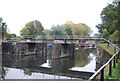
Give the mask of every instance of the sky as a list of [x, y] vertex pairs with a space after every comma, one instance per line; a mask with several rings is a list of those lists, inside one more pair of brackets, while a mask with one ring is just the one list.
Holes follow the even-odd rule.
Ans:
[[92, 29], [94, 33], [97, 33], [98, 29], [94, 26], [101, 22], [100, 15], [101, 12], [106, 5], [107, 7], [107, 3], [111, 2], [109, 1], [111, 0], [0, 0], [0, 17], [2, 17], [4, 22], [6, 22], [8, 26], [8, 32], [10, 33], [14, 33], [18, 35], [20, 34], [20, 31], [25, 25], [27, 23], [34, 20], [37, 20], [41, 22], [43, 27], [46, 29], [50, 29], [52, 25], [63, 24], [67, 22], [68, 21], [73, 21], [73, 23], [83, 23], [87, 25]]

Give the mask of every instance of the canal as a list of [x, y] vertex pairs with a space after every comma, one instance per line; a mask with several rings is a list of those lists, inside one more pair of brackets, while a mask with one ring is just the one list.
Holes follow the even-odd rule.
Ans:
[[13, 55], [7, 54], [9, 55], [2, 55], [2, 67], [3, 65], [2, 73], [2, 77], [5, 79], [77, 79], [86, 80], [95, 72], [104, 64], [109, 60], [111, 56], [105, 51], [101, 49], [103, 48], [98, 47], [94, 48], [82, 48], [77, 46], [74, 51], [74, 55], [68, 57], [62, 58], [57, 58], [59, 59], [53, 58], [52, 57], [52, 51], [50, 50], [48, 50], [46, 56], [40, 55], [33, 55], [21, 57]]

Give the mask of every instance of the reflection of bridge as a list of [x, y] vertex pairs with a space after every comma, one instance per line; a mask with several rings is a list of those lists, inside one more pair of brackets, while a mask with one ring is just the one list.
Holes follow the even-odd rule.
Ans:
[[64, 76], [74, 78], [78, 78], [87, 79], [94, 73], [88, 72], [76, 71], [68, 70], [74, 66], [74, 61], [69, 61], [72, 59], [74, 59], [74, 57], [65, 58], [61, 59], [51, 59], [51, 62], [52, 60], [50, 67], [48, 68], [49, 67], [40, 66], [43, 65], [45, 62], [46, 64], [46, 58], [42, 59], [44, 58], [40, 56], [36, 57], [32, 56], [34, 57], [26, 57], [22, 59], [13, 58], [10, 56], [4, 56], [3, 59], [3, 67], [15, 68], [24, 70], [24, 73], [32, 73], [36, 72], [37, 73], [49, 74], [54, 76], [55, 75], [60, 76]]

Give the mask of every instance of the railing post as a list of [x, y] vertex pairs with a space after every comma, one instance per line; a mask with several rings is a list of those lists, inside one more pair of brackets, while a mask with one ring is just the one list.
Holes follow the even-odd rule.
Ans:
[[114, 47], [114, 53], [116, 51], [116, 47]]
[[120, 57], [120, 50], [118, 53], [118, 60]]
[[109, 48], [109, 41], [108, 43], [107, 41], [108, 45], [107, 45]]
[[101, 71], [100, 81], [104, 81], [104, 67]]
[[109, 76], [112, 76], [112, 59], [109, 64]]
[[116, 63], [118, 63], [119, 54], [117, 54], [116, 57]]
[[116, 66], [116, 56], [114, 56], [113, 64], [113, 68], [117, 67]]

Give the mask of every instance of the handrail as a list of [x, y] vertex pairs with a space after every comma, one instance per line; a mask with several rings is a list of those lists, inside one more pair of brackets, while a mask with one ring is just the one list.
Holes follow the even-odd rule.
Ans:
[[103, 38], [103, 40], [107, 42], [115, 47], [119, 50], [120, 50], [120, 48], [111, 42]]
[[98, 70], [96, 70], [98, 71], [94, 73], [89, 79], [90, 80], [92, 80], [102, 69], [106, 67], [115, 56], [118, 55], [118, 52], [112, 56], [107, 63], [106, 63]]
[[[84, 36], [86, 37], [79, 36], [75, 35], [77, 36], [73, 35], [57, 35], [59, 36], [55, 35], [45, 35], [41, 36], [37, 36], [34, 38], [31, 39], [34, 40], [43, 40], [41, 39], [47, 40], [51, 39], [56, 40], [71, 40], [69, 39], [77, 40], [84, 39], [97, 40], [104, 40], [104, 38], [96, 37], [88, 37]], [[20, 38], [9, 38], [6, 40], [16, 40], [21, 39], [19, 40], [24, 40], [24, 38], [23, 37], [18, 37]], [[30, 38], [29, 36], [25, 38], [26, 39], [30, 39], [31, 37]]]

